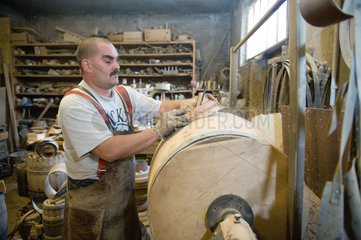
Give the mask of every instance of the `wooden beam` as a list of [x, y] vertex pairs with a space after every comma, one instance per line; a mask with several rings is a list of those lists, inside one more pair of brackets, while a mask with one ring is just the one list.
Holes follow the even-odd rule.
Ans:
[[290, 130], [289, 137], [290, 135], [289, 160], [289, 171], [288, 179], [290, 191], [289, 192], [288, 206], [289, 228], [289, 239], [297, 240], [302, 238], [302, 220], [303, 198], [304, 173], [305, 151], [305, 120], [306, 98], [306, 60], [305, 55], [306, 33], [306, 26], [305, 22], [301, 16], [299, 9], [299, 0], [294, 1], [288, 1], [289, 7], [289, 47], [291, 72], [290, 81]]

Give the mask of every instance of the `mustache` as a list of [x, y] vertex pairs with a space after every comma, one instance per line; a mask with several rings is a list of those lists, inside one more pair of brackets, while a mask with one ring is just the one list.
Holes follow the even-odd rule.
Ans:
[[113, 71], [110, 73], [110, 76], [117, 74], [119, 74], [119, 69], [117, 69]]

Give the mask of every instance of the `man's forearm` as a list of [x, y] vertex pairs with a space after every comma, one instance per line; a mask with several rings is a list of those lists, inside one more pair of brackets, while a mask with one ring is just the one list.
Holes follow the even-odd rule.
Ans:
[[170, 100], [163, 102], [162, 103], [159, 111], [155, 117], [155, 118], [159, 119], [164, 112], [167, 112], [174, 109], [186, 109], [194, 106], [196, 102], [196, 98], [190, 98], [192, 99], [176, 100]]
[[116, 135], [108, 139], [95, 148], [92, 153], [98, 156], [104, 160], [110, 162], [127, 157], [129, 157], [140, 152], [144, 150], [150, 146], [159, 139], [159, 135], [157, 133], [154, 129], [148, 129], [138, 133], [134, 134], [122, 135]]

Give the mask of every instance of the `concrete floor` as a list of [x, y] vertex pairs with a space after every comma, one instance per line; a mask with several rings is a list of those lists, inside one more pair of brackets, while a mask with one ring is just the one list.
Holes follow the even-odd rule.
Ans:
[[17, 178], [15, 173], [12, 174], [12, 175], [4, 179], [7, 190], [5, 194], [5, 200], [7, 209], [8, 221], [8, 233], [12, 231], [15, 226], [18, 219], [18, 214], [20, 209], [32, 200], [28, 197], [20, 197], [18, 193]]
[[[30, 197], [25, 197], [19, 196], [18, 192], [17, 177], [15, 172], [12, 175], [4, 179], [6, 185], [7, 191], [5, 195], [5, 200], [7, 209], [8, 219], [8, 233], [12, 231], [16, 224], [21, 209], [25, 206], [31, 201]], [[302, 239], [309, 240], [314, 240], [317, 229], [317, 220], [320, 203], [320, 199], [305, 185], [304, 194], [304, 202], [303, 215], [304, 221], [303, 226], [304, 238]], [[148, 224], [148, 219], [146, 219], [147, 222], [146, 227]], [[149, 229], [147, 226], [148, 231], [149, 233]]]

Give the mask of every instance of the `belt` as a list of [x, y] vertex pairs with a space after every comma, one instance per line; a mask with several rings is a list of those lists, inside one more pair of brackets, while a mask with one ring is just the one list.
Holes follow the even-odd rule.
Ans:
[[67, 184], [68, 186], [68, 190], [75, 190], [84, 187], [86, 187], [98, 181], [99, 180], [93, 179], [81, 179], [79, 180], [73, 179], [68, 176]]

